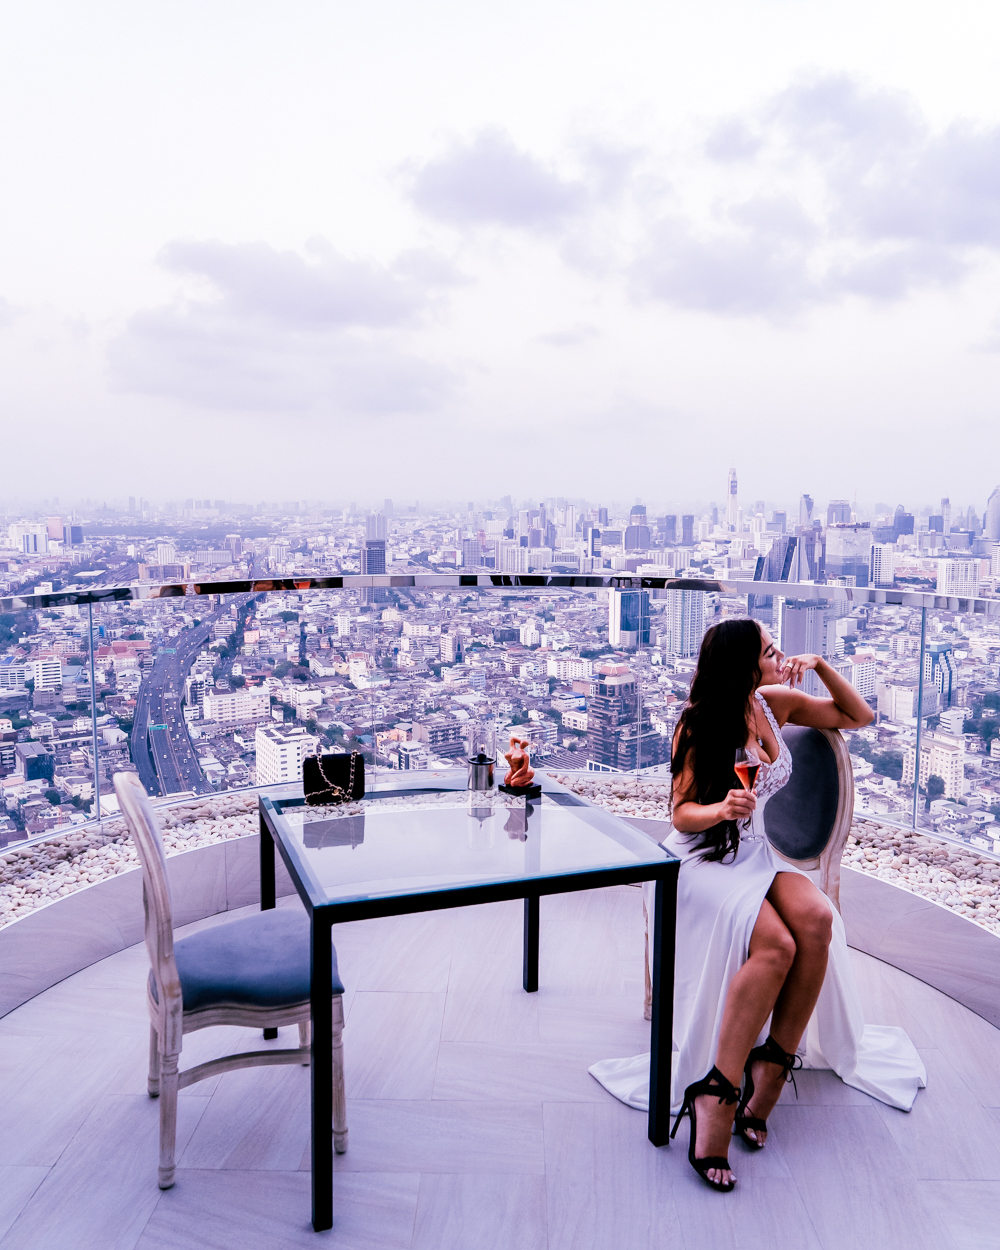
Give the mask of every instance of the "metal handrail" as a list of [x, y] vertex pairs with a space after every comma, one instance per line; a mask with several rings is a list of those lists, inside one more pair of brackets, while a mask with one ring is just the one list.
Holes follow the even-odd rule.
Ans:
[[847, 587], [827, 584], [684, 578], [617, 572], [582, 574], [439, 573], [366, 575], [358, 574], [217, 581], [186, 581], [158, 584], [139, 582], [125, 585], [68, 589], [48, 594], [10, 596], [0, 599], [0, 611], [11, 612], [91, 604], [206, 595], [283, 593], [314, 590], [363, 590], [382, 589], [510, 591], [622, 589], [691, 590], [728, 595], [778, 596], [860, 605], [869, 604], [1000, 616], [1000, 598], [957, 598], [920, 591], [886, 588]]

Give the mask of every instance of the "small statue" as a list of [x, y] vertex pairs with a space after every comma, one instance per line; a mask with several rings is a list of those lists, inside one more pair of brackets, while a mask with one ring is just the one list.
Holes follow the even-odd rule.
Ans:
[[510, 750], [504, 753], [504, 757], [510, 766], [504, 780], [505, 787], [524, 788], [531, 786], [534, 778], [534, 771], [530, 766], [529, 752], [530, 740], [511, 734], [510, 743]]

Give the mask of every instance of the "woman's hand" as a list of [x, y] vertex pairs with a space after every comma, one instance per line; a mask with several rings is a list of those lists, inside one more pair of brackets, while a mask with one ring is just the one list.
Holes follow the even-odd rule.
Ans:
[[804, 654], [799, 656], [787, 657], [780, 671], [781, 683], [787, 684], [793, 689], [802, 682], [805, 673], [810, 670], [815, 670], [823, 658], [813, 654]]
[[720, 820], [732, 821], [749, 820], [756, 808], [756, 796], [752, 793], [740, 788], [730, 790], [726, 798], [719, 805], [719, 812]]

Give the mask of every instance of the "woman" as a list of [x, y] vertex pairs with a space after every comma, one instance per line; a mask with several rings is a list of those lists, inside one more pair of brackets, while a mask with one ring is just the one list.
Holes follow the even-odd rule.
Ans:
[[[793, 1069], [803, 1065], [800, 1049], [806, 1032], [805, 1061], [809, 1067], [832, 1067], [845, 1081], [907, 1111], [926, 1077], [916, 1050], [902, 1029], [865, 1027], [850, 967], [842, 921], [831, 903], [803, 872], [777, 857], [765, 837], [763, 815], [766, 803], [791, 777], [791, 758], [779, 730], [786, 723], [832, 729], [854, 729], [870, 723], [873, 714], [851, 685], [819, 656], [803, 655], [787, 660], [754, 619], [724, 621], [706, 632], [689, 701], [676, 730], [672, 763], [673, 831], [663, 844], [679, 858], [672, 1106], [691, 1118], [689, 1160], [710, 1186], [725, 1193], [736, 1183], [727, 1155], [733, 1128], [751, 1150], [764, 1148], [766, 1121]], [[648, 1106], [648, 1055], [596, 1064], [590, 1072], [616, 1096], [634, 1106]], [[752, 793], [735, 786], [734, 761], [739, 747], [761, 764]], [[814, 669], [832, 697], [814, 699], [797, 688], [807, 670]]]

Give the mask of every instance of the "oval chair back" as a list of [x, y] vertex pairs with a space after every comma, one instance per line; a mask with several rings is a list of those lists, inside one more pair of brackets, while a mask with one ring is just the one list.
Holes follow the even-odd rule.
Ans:
[[846, 742], [839, 731], [787, 725], [780, 732], [792, 755], [793, 769], [790, 781], [768, 801], [764, 816], [767, 838], [779, 855], [805, 870], [819, 870], [818, 885], [839, 909], [840, 864], [853, 816], [854, 792], [852, 767]]
[[176, 1049], [180, 1050], [182, 1003], [182, 990], [174, 955], [172, 907], [163, 846], [155, 815], [140, 779], [135, 772], [119, 772], [114, 775], [113, 782], [122, 813], [138, 852], [142, 871], [146, 946], [156, 990], [155, 1001], [161, 1029], [171, 1030], [171, 1021], [177, 1030]]

